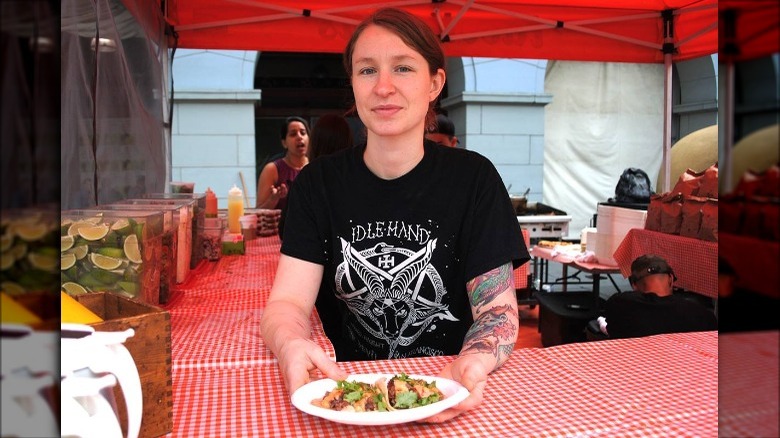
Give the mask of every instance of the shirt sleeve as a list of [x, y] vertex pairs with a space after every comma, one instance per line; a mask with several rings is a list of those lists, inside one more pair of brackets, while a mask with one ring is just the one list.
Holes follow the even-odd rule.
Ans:
[[327, 241], [323, 234], [325, 230], [323, 223], [324, 218], [315, 214], [318, 208], [317, 204], [318, 200], [313, 191], [315, 186], [314, 182], [316, 175], [314, 167], [309, 165], [304, 168], [296, 179], [288, 196], [284, 228], [282, 238], [281, 254], [318, 264], [324, 265], [326, 260], [323, 242]]

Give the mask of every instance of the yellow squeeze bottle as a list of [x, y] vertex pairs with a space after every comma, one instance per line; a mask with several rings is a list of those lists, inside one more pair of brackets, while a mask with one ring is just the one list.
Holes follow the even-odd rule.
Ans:
[[242, 191], [235, 184], [228, 193], [228, 232], [232, 233], [241, 234], [241, 229], [240, 218], [244, 213], [244, 204]]
[[61, 322], [65, 323], [88, 324], [104, 321], [103, 319], [66, 293], [61, 290]]

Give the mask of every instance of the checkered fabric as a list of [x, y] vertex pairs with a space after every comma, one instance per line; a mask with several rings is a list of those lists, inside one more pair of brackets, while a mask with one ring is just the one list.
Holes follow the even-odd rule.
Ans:
[[[513, 270], [515, 289], [523, 289], [528, 287], [528, 280], [529, 268], [530, 262], [527, 262]], [[522, 232], [526, 247], [530, 252], [530, 239], [528, 230], [522, 228]]]
[[630, 230], [615, 252], [614, 257], [619, 266], [622, 273], [626, 278], [630, 276], [631, 263], [640, 255], [653, 254], [663, 257], [673, 269], [678, 279], [675, 285], [686, 290], [704, 295], [711, 298], [717, 298], [718, 294], [717, 267], [718, 243], [642, 229], [634, 229]]
[[[542, 349], [517, 349], [506, 364], [490, 376], [483, 403], [479, 407], [441, 425], [413, 423], [379, 427], [352, 426], [334, 423], [302, 413], [292, 406], [277, 367], [268, 366], [221, 369], [174, 369], [174, 437], [211, 436], [306, 436], [339, 437], [372, 436], [392, 437], [573, 436], [625, 437], [678, 436], [718, 436], [718, 357], [717, 332], [699, 332], [565, 345]], [[435, 376], [452, 357], [420, 358], [339, 363], [349, 373], [388, 373], [402, 372]]]
[[780, 262], [780, 242], [763, 240], [748, 236], [742, 236], [720, 232], [718, 245], [719, 255], [729, 263], [736, 274], [737, 286], [780, 300], [780, 271], [776, 268]]
[[[173, 437], [302, 436], [352, 437], [359, 436], [405, 437], [544, 436], [716, 436], [718, 424], [718, 349], [716, 332], [672, 334], [643, 338], [571, 344], [554, 347], [515, 350], [508, 362], [491, 375], [481, 406], [441, 425], [414, 423], [382, 427], [347, 426], [304, 414], [293, 407], [272, 354], [263, 344], [258, 322], [269, 293], [279, 256], [279, 239], [273, 236], [249, 241], [246, 255], [223, 256], [221, 260], [200, 265], [190, 281], [177, 286], [175, 298], [166, 307], [172, 315]], [[435, 376], [452, 356], [339, 363], [349, 373], [389, 373], [401, 372]], [[333, 349], [313, 315], [314, 340], [333, 357]]]
[[780, 331], [769, 331], [767, 332], [753, 332], [721, 334], [719, 338], [720, 370], [719, 383], [719, 435], [725, 437], [780, 437], [780, 428], [778, 402], [780, 395], [778, 376], [780, 369], [779, 365]]

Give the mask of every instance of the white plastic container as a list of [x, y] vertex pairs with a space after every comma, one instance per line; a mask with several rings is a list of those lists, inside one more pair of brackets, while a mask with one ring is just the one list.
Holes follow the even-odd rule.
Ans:
[[647, 211], [643, 210], [603, 205], [597, 206], [597, 233], [588, 236], [589, 243], [592, 243], [596, 257], [601, 264], [610, 265], [615, 265], [617, 264], [613, 257], [614, 253], [628, 232], [634, 228], [644, 228], [647, 215]]

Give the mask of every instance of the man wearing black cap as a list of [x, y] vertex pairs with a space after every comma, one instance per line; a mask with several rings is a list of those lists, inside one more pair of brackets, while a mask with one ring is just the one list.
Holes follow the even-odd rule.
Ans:
[[428, 130], [425, 135], [426, 139], [430, 140], [438, 144], [451, 147], [456, 147], [458, 143], [458, 139], [455, 135], [455, 130], [454, 123], [446, 116], [442, 114], [438, 114], [436, 120], [436, 127]]
[[617, 293], [608, 299], [605, 307], [606, 329], [610, 338], [629, 338], [668, 333], [717, 330], [717, 320], [713, 311], [693, 300], [673, 293], [672, 285], [676, 278], [675, 274], [665, 259], [654, 255], [643, 255], [632, 262], [629, 280], [634, 290], [629, 292]]

